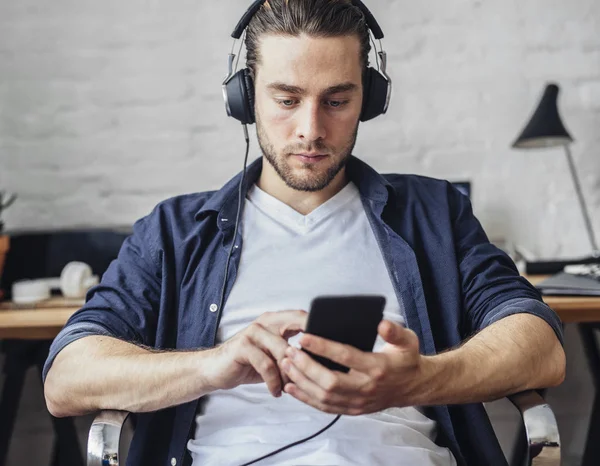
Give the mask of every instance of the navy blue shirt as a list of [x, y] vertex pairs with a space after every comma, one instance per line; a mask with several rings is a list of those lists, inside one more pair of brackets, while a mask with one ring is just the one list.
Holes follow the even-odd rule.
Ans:
[[[553, 311], [542, 302], [539, 294], [518, 272], [508, 256], [489, 242], [480, 224], [473, 215], [469, 199], [447, 182], [413, 175], [381, 175], [356, 157], [351, 157], [346, 168], [348, 177], [358, 187], [366, 213], [384, 257], [397, 297], [406, 313], [407, 324], [419, 337], [421, 352], [429, 356], [457, 346], [470, 336], [502, 318], [517, 313], [531, 313], [543, 319], [551, 326], [562, 343], [561, 323]], [[85, 306], [73, 315], [54, 342], [44, 370], [45, 377], [57, 353], [69, 343], [86, 335], [103, 334], [159, 349], [196, 349], [214, 347], [220, 312], [234, 284], [243, 245], [240, 231], [233, 238], [241, 172], [220, 190], [176, 197], [160, 203], [151, 214], [135, 223], [133, 233], [124, 243], [118, 257], [110, 266], [99, 285], [89, 291]], [[438, 422], [437, 443], [451, 449], [459, 465], [507, 465], [482, 403], [426, 407], [426, 415]], [[139, 414], [128, 458], [128, 465], [169, 464], [172, 457], [180, 465], [192, 463], [185, 446], [192, 433], [199, 400], [151, 413]], [[244, 193], [258, 178], [262, 168], [262, 157], [248, 167]], [[235, 245], [225, 281], [225, 265], [233, 240]], [[225, 301], [220, 303], [223, 282], [225, 286]]]

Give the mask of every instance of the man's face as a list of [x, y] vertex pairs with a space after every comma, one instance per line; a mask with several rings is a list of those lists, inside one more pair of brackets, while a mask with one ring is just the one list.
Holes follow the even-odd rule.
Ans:
[[255, 83], [256, 123], [259, 144], [267, 160], [287, 186], [300, 191], [320, 191], [332, 181], [344, 166], [355, 144], [362, 103], [362, 69], [360, 59], [360, 43], [358, 37], [346, 36], [327, 38], [316, 38], [303, 35], [297, 37], [266, 35], [261, 38], [259, 47], [261, 60], [256, 69]]

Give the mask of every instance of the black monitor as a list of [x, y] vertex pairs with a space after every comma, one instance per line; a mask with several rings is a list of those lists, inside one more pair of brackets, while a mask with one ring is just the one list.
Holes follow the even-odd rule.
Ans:
[[459, 181], [457, 182], [452, 182], [453, 186], [458, 189], [461, 193], [470, 198], [471, 196], [471, 182], [469, 181]]

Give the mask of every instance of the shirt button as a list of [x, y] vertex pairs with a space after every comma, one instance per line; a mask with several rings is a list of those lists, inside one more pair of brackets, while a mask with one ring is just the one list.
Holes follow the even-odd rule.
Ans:
[[212, 305], [211, 303], [209, 310], [210, 308], [210, 312], [214, 313], [218, 310], [218, 306], [217, 305], [213, 303]]
[[171, 464], [172, 466], [176, 466], [177, 462], [176, 458], [173, 457], [171, 460]]

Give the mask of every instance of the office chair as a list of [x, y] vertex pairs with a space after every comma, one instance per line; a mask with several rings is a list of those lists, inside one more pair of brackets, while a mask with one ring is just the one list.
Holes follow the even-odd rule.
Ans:
[[[561, 462], [561, 454], [559, 434], [556, 419], [551, 409], [538, 392], [534, 391], [526, 391], [507, 397], [519, 411], [522, 416], [527, 438], [526, 451], [525, 457], [521, 456], [517, 460], [513, 460], [513, 466], [559, 466]], [[106, 410], [99, 413], [91, 427], [88, 439], [87, 466], [119, 466], [119, 443], [123, 426], [130, 413], [123, 411]]]

